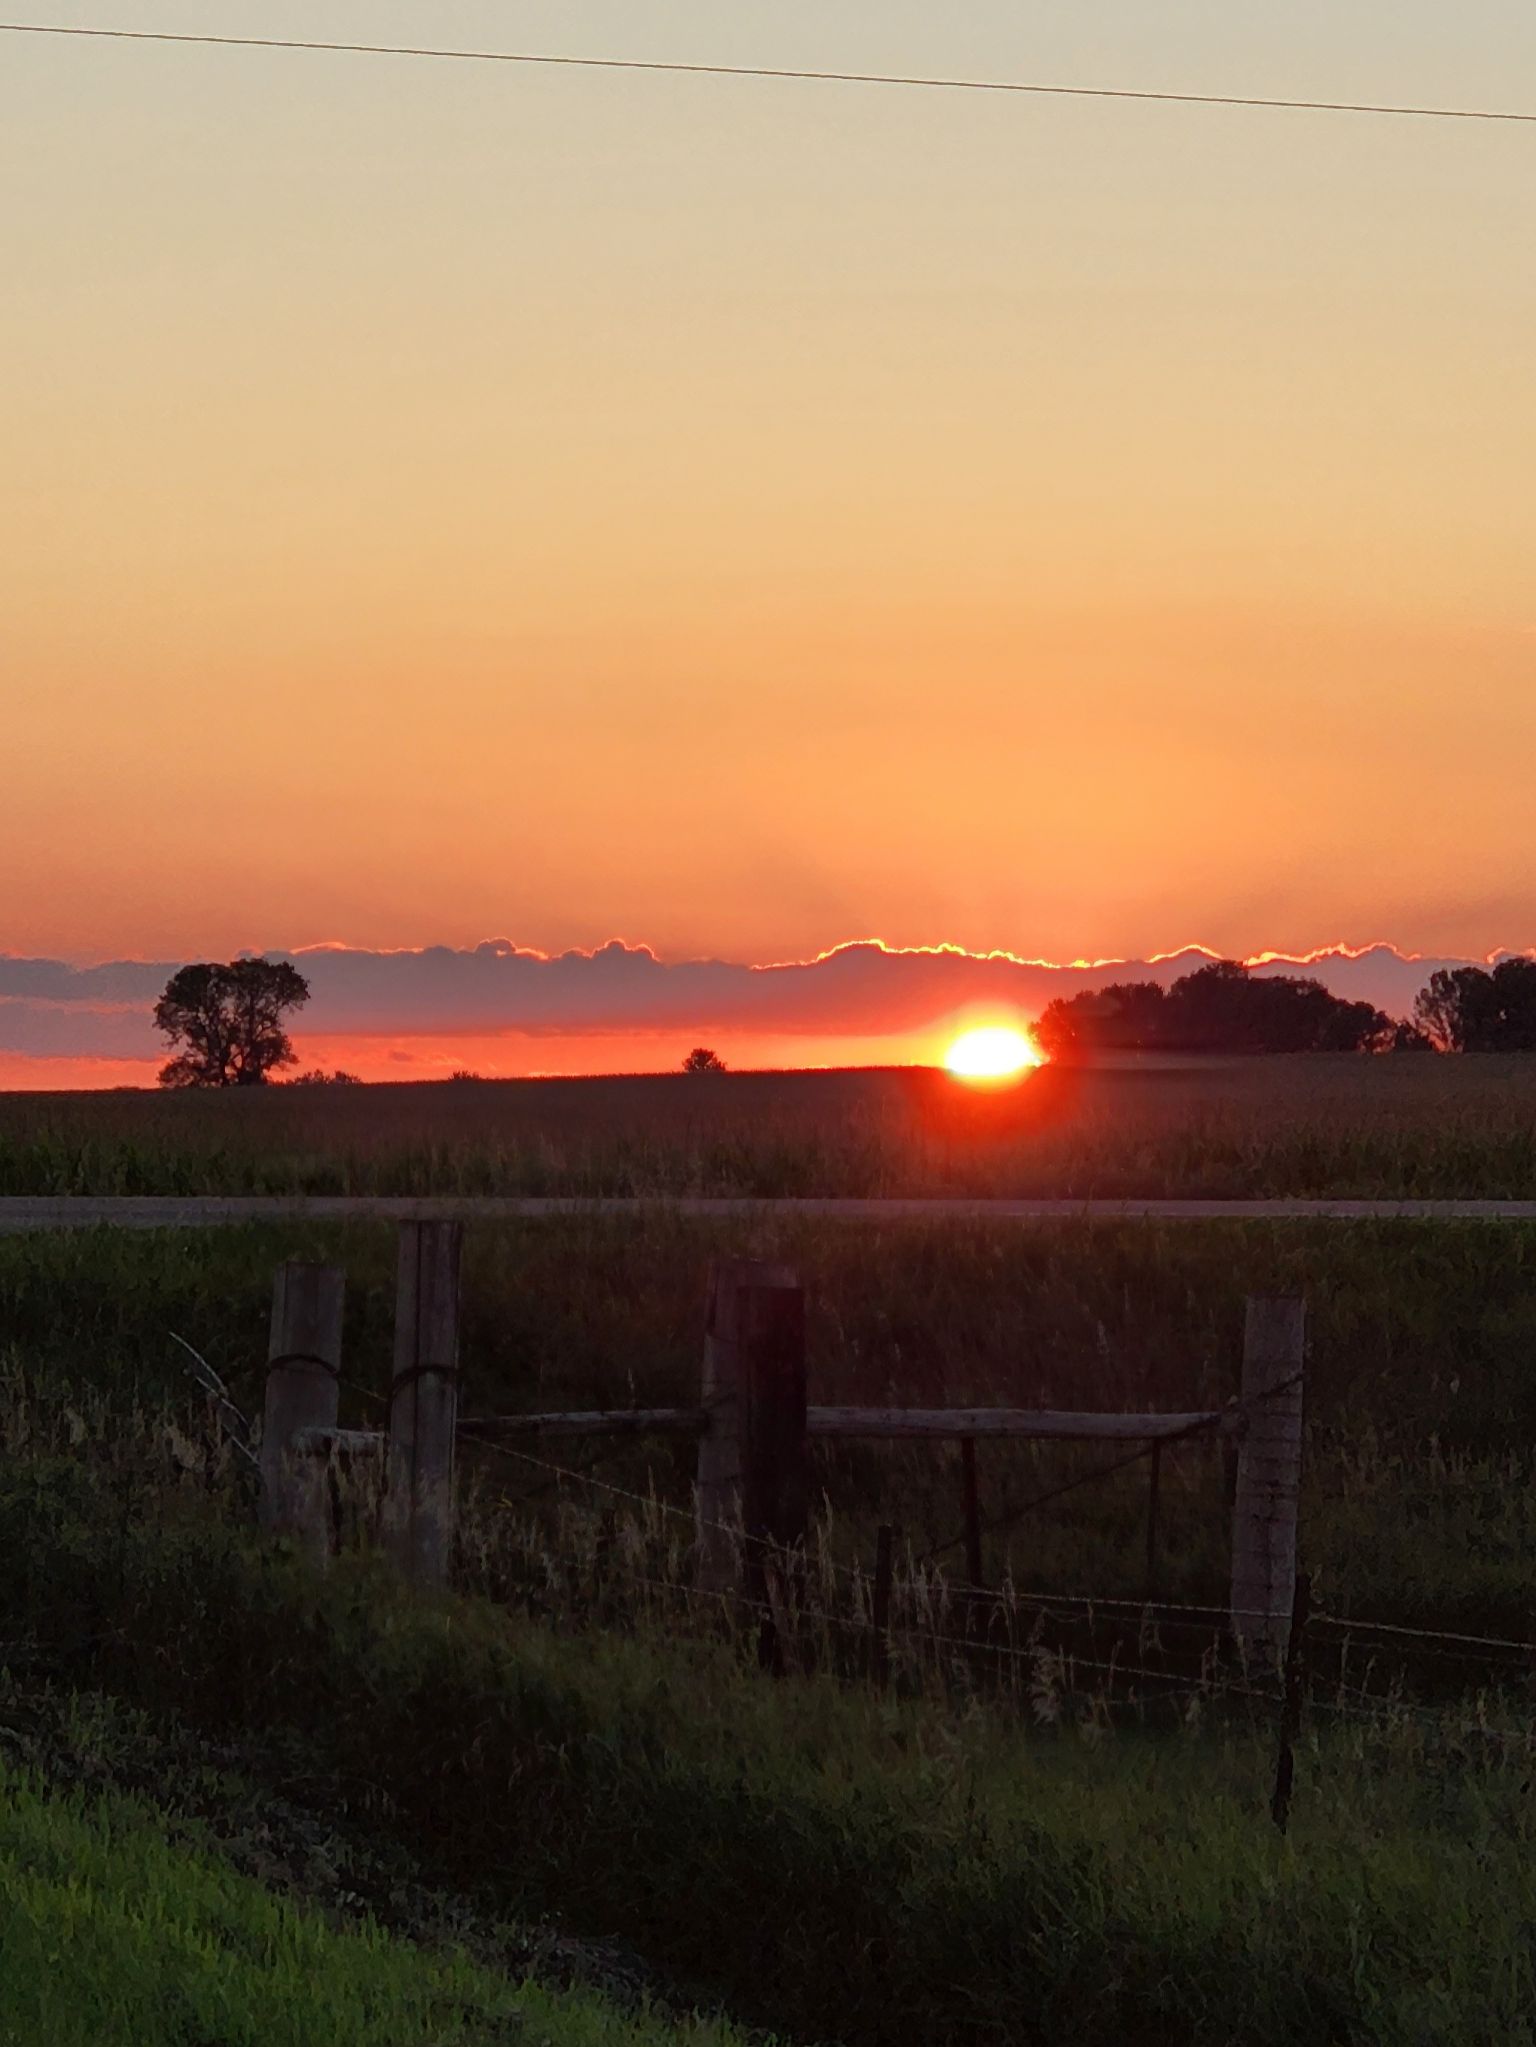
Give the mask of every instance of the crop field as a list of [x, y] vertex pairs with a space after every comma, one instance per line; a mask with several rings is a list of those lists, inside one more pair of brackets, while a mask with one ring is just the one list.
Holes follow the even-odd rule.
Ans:
[[1008, 1089], [974, 1089], [932, 1069], [444, 1083], [421, 1085], [0, 1097], [0, 1194], [427, 1193], [845, 1195], [1536, 1197], [1536, 1060], [1512, 1057], [1306, 1055], [1294, 1057], [1133, 1061], [1091, 1070], [1043, 1067]]

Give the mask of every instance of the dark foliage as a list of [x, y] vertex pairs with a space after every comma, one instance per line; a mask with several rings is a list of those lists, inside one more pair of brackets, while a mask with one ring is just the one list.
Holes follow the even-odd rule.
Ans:
[[725, 1072], [725, 1062], [712, 1049], [705, 1047], [696, 1047], [687, 1054], [682, 1063], [682, 1071], [692, 1074]]
[[1051, 1002], [1035, 1026], [1040, 1043], [1050, 1056], [1060, 1060], [1104, 1050], [1224, 1053], [1373, 1051], [1398, 1048], [1398, 1026], [1371, 1003], [1337, 998], [1318, 979], [1254, 974], [1238, 961], [1217, 961], [1164, 987], [1152, 982], [1122, 983]]
[[296, 1055], [282, 1023], [283, 1015], [309, 1001], [309, 984], [290, 963], [248, 958], [226, 963], [206, 962], [185, 966], [172, 976], [154, 1010], [155, 1025], [179, 1051], [159, 1073], [160, 1085], [173, 1088], [265, 1085], [275, 1069], [296, 1063]]
[[1536, 1050], [1536, 958], [1506, 958], [1489, 970], [1470, 966], [1436, 971], [1415, 1002], [1415, 1018], [1422, 1032], [1442, 1050], [1477, 1052], [1520, 1052]]

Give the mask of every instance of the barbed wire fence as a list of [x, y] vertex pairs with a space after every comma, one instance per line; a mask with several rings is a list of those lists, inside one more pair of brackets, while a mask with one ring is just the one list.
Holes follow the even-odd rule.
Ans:
[[[985, 1694], [1042, 1723], [1174, 1719], [1195, 1725], [1215, 1714], [1240, 1714], [1276, 1734], [1274, 1821], [1285, 1827], [1300, 1724], [1313, 1712], [1370, 1740], [1408, 1741], [1527, 1760], [1536, 1746], [1536, 1636], [1441, 1628], [1314, 1607], [1293, 1538], [1302, 1367], [1250, 1382], [1225, 1410], [1193, 1416], [1095, 1418], [1153, 1431], [1117, 1456], [981, 1518], [971, 1460], [966, 1461], [966, 1528], [920, 1548], [878, 1523], [872, 1562], [848, 1556], [849, 1526], [802, 1518], [789, 1534], [746, 1512], [746, 1486], [706, 1488], [703, 1456], [689, 1506], [663, 1496], [652, 1471], [641, 1486], [600, 1469], [649, 1431], [704, 1439], [711, 1421], [708, 1361], [701, 1408], [457, 1419], [457, 1224], [406, 1223], [393, 1390], [384, 1394], [340, 1371], [340, 1274], [314, 1266], [279, 1282], [279, 1301], [328, 1302], [329, 1323], [295, 1331], [274, 1318], [266, 1425], [260, 1442], [218, 1373], [179, 1335], [213, 1430], [245, 1468], [268, 1476], [274, 1383], [292, 1447], [323, 1458], [330, 1500], [323, 1549], [343, 1536], [348, 1475], [365, 1505], [352, 1530], [385, 1537], [392, 1493], [397, 1555], [411, 1569], [423, 1554], [411, 1517], [423, 1519], [440, 1579], [452, 1558], [459, 1581], [564, 1627], [654, 1628], [731, 1638], [776, 1672], [822, 1671], [911, 1693]], [[1275, 1583], [1259, 1580], [1260, 1603], [1241, 1600], [1235, 1548], [1232, 1599], [1219, 1605], [1159, 1597], [1151, 1587], [1158, 1472], [1168, 1445], [1220, 1434], [1250, 1446], [1254, 1431], [1291, 1496], [1289, 1615], [1279, 1615]], [[1146, 1596], [980, 1583], [980, 1538], [1147, 1461], [1152, 1467]], [[801, 1350], [798, 1422], [802, 1453], [808, 1417], [826, 1434], [952, 1436], [974, 1449], [974, 1430], [1002, 1435], [1011, 1410], [806, 1410]], [[496, 1430], [538, 1434], [545, 1425], [582, 1445], [569, 1459], [497, 1438]], [[339, 1429], [336, 1404], [343, 1389], [381, 1417], [381, 1428]], [[405, 1461], [394, 1435], [404, 1386], [419, 1426]], [[313, 1511], [314, 1479], [304, 1476], [287, 1504], [302, 1518]], [[451, 1467], [461, 1453], [470, 1472], [456, 1513]], [[952, 1577], [942, 1560], [964, 1545], [969, 1577]], [[1294, 1429], [1294, 1470], [1280, 1470], [1291, 1453], [1277, 1427]], [[755, 1392], [747, 1380], [729, 1394], [750, 1409]], [[1089, 1418], [1041, 1415], [1023, 1420], [1064, 1425]], [[1299, 1317], [1291, 1318], [1290, 1353], [1300, 1358]], [[524, 1478], [521, 1488], [491, 1478], [495, 1471]], [[263, 1525], [283, 1528], [267, 1504]]]

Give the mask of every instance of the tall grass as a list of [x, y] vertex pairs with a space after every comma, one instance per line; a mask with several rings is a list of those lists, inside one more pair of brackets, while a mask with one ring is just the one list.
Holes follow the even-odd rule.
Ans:
[[[1298, 1289], [1309, 1296], [1311, 1331], [1303, 1547], [1322, 1601], [1336, 1611], [1503, 1634], [1530, 1634], [1536, 1513], [1528, 1445], [1536, 1439], [1536, 1229], [1503, 1225], [1254, 1226], [843, 1226], [792, 1216], [710, 1226], [655, 1210], [636, 1220], [582, 1216], [470, 1231], [466, 1254], [463, 1413], [685, 1403], [698, 1397], [703, 1288], [712, 1255], [743, 1249], [793, 1260], [809, 1284], [811, 1398], [832, 1403], [1194, 1409], [1220, 1406], [1236, 1392], [1245, 1293]], [[0, 1335], [27, 1369], [63, 1369], [129, 1402], [186, 1385], [173, 1330], [199, 1347], [253, 1411], [260, 1406], [272, 1269], [287, 1254], [335, 1258], [349, 1273], [344, 1420], [372, 1423], [390, 1374], [394, 1242], [388, 1229], [302, 1225], [188, 1233], [89, 1233], [0, 1239]], [[1135, 1595], [1145, 1588], [1146, 1469], [1135, 1468], [1066, 1496], [986, 1540], [987, 1574], [1027, 1590]], [[849, 1443], [816, 1451], [816, 1491], [836, 1517], [844, 1562], [868, 1562], [879, 1522], [894, 1523], [915, 1553], [953, 1541], [961, 1529], [961, 1481], [952, 1447]], [[1227, 1479], [1218, 1447], [1193, 1441], [1165, 1457], [1159, 1590], [1167, 1597], [1218, 1602], [1226, 1596]], [[1105, 1461], [1099, 1450], [1070, 1446], [983, 1444], [980, 1454], [983, 1512], [998, 1518]], [[684, 1440], [619, 1448], [595, 1476], [688, 1508], [694, 1451]], [[515, 1501], [552, 1482], [549, 1472], [502, 1454], [481, 1460], [484, 1481]], [[579, 1464], [604, 1446], [568, 1443], [533, 1456]], [[567, 1484], [542, 1500], [603, 1498]]]
[[[0, 1480], [0, 1634], [55, 1681], [96, 1686], [233, 1743], [286, 1739], [346, 1784], [349, 1803], [409, 1832], [445, 1875], [524, 1917], [552, 1912], [573, 1929], [620, 1935], [681, 1976], [711, 1986], [745, 2018], [856, 2047], [1001, 2039], [1223, 2043], [1530, 2041], [1536, 1993], [1528, 1749], [1463, 1730], [1455, 1719], [1314, 1723], [1304, 1742], [1290, 1836], [1278, 1838], [1265, 1811], [1273, 1756], [1269, 1716], [1130, 1729], [852, 1689], [815, 1675], [765, 1683], [732, 1643], [634, 1628], [563, 1633], [472, 1599], [418, 1603], [359, 1563], [317, 1580], [280, 1553], [254, 1549], [195, 1470], [179, 1478], [156, 1429], [93, 1439], [83, 1410], [72, 1423], [55, 1409], [54, 1441], [16, 1439]], [[55, 1444], [83, 1429], [67, 1458]]]
[[514, 2038], [550, 2047], [658, 2047], [687, 2040], [699, 2047], [726, 2047], [728, 2030], [627, 2017], [591, 1996], [508, 1982], [452, 1953], [424, 1951], [385, 1935], [364, 1916], [341, 1928], [230, 1867], [195, 1838], [168, 1839], [165, 1814], [141, 1798], [63, 1790], [0, 1764], [0, 2039], [29, 2047], [349, 2047], [491, 2047]]

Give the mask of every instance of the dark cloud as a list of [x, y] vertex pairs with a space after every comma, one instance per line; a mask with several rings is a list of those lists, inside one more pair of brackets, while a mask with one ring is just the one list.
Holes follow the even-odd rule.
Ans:
[[[293, 958], [310, 981], [313, 999], [301, 1018], [304, 1035], [393, 1037], [642, 1033], [662, 1030], [860, 1037], [921, 1032], [970, 1007], [1002, 1007], [1032, 1017], [1054, 996], [1133, 977], [1170, 981], [1210, 956], [1193, 948], [1154, 961], [1053, 965], [1006, 954], [976, 955], [950, 949], [892, 950], [872, 941], [849, 944], [810, 961], [756, 966], [715, 959], [663, 962], [647, 947], [614, 941], [590, 953], [540, 954], [501, 937], [468, 949], [442, 947], [384, 952], [332, 947], [271, 956]], [[51, 960], [0, 957], [0, 1051], [47, 1056], [154, 1058], [160, 1049], [148, 1013], [177, 962], [116, 961], [82, 968]], [[1412, 958], [1380, 944], [1358, 952], [1329, 949], [1300, 964], [1287, 957], [1262, 962], [1259, 971], [1314, 973], [1340, 994], [1368, 998], [1394, 1014], [1404, 1014], [1433, 968], [1462, 961]]]

